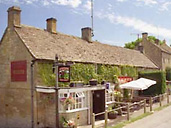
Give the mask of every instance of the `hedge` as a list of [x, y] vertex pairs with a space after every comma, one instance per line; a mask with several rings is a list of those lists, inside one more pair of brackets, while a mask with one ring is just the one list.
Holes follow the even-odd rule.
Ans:
[[171, 67], [167, 67], [166, 70], [166, 79], [169, 81], [171, 81]]
[[141, 77], [149, 79], [154, 80], [158, 83], [154, 85], [153, 85], [147, 89], [142, 92], [143, 95], [152, 95], [152, 96], [161, 94], [165, 93], [166, 87], [166, 81], [165, 72], [161, 71], [152, 71], [148, 72], [139, 72], [139, 78]]

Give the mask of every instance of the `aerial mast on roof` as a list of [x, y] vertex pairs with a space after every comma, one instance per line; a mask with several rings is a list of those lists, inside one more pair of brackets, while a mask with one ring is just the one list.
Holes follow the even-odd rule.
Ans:
[[140, 34], [138, 33], [131, 33], [131, 35], [136, 35], [138, 40], [139, 40], [140, 36]]
[[94, 22], [93, 24], [94, 20], [93, 9], [93, 0], [91, 0], [91, 23], [92, 27], [91, 25], [92, 29], [92, 34], [91, 32], [93, 38], [94, 34]]

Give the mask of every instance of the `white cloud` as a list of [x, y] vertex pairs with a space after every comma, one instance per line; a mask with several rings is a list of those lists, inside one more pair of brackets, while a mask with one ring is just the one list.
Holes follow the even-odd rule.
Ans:
[[124, 2], [128, 0], [126, 0], [116, 0], [119, 2]]
[[74, 8], [76, 8], [83, 2], [80, 0], [51, 0], [51, 2], [55, 4], [60, 5], [70, 6]]
[[[39, 0], [23, 0], [24, 3], [29, 4], [33, 4]], [[21, 0], [20, 3], [22, 3]]]
[[157, 0], [137, 0], [138, 2], [142, 2], [146, 5], [152, 6], [150, 5], [158, 4]]
[[160, 9], [158, 10], [163, 11], [168, 11], [169, 10], [169, 6], [171, 6], [171, 2], [166, 2], [162, 4]]
[[103, 13], [98, 13], [97, 16], [101, 19], [107, 19], [113, 24], [121, 24], [127, 27], [130, 27], [136, 30], [143, 32], [147, 32], [155, 35], [159, 35], [166, 38], [170, 38], [171, 40], [171, 30], [164, 28], [156, 26], [152, 24], [150, 24], [139, 19], [130, 17], [117, 16], [113, 14], [107, 13], [109, 14], [104, 15]]
[[84, 6], [83, 6], [87, 11], [91, 11], [91, 2], [92, 1], [88, 0]]
[[49, 6], [50, 5], [49, 1], [45, 0], [43, 2], [44, 7], [45, 6]]
[[82, 0], [0, 0], [0, 3], [9, 4], [15, 3], [20, 4], [42, 4], [43, 6], [52, 5], [56, 4], [57, 5], [69, 6], [73, 8], [77, 8], [78, 7], [82, 4]]
[[19, 0], [0, 0], [0, 3], [9, 4], [14, 3], [18, 5], [20, 2]]

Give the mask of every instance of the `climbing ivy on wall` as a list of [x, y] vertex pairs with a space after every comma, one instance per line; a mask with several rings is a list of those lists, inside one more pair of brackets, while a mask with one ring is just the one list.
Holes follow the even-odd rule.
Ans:
[[90, 64], [84, 64], [79, 63], [75, 64], [71, 66], [71, 81], [82, 81], [85, 83], [83, 84], [88, 84], [89, 80], [92, 79], [96, 79], [97, 77], [95, 66], [96, 65]]
[[38, 65], [38, 69], [39, 75], [41, 79], [41, 82], [46, 85], [49, 86], [55, 86], [56, 80], [55, 79], [56, 77], [54, 73], [53, 72], [53, 67], [52, 69], [53, 65], [54, 64], [46, 63], [39, 63]]
[[121, 72], [119, 68], [120, 67], [108, 65], [99, 65], [97, 66], [98, 68], [97, 67], [98, 80], [99, 82], [103, 81], [103, 80], [111, 82], [116, 82], [115, 76], [120, 76], [121, 74]]
[[131, 66], [125, 65], [126, 66], [121, 66], [121, 74], [124, 76], [137, 77], [138, 76], [138, 72], [136, 68]]
[[[90, 64], [76, 63], [71, 66], [71, 81], [83, 81], [84, 84], [88, 84], [90, 79], [97, 79], [100, 84], [103, 80], [110, 82], [116, 82], [116, 77], [119, 76], [126, 76], [137, 77], [138, 75], [137, 70], [135, 67], [127, 66], [123, 66], [119, 67], [119, 66], [106, 65], [100, 64], [96, 65], [94, 64]], [[56, 79], [54, 72], [53, 74], [52, 66], [54, 65], [50, 64], [45, 64], [41, 63], [40, 65], [39, 63], [39, 71], [40, 77], [43, 83], [44, 84], [48, 86], [55, 86], [55, 77]], [[59, 83], [59, 86], [65, 86], [69, 84], [70, 83]]]

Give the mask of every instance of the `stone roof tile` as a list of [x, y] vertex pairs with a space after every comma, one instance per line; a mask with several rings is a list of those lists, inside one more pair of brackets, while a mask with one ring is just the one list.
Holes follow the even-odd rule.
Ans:
[[139, 67], [153, 68], [157, 68], [157, 66], [153, 63], [144, 55], [139, 52], [139, 51], [127, 49], [122, 47], [114, 46], [100, 43], [96, 41], [89, 43], [86, 41], [81, 39], [81, 38], [64, 34], [57, 32], [57, 34], [52, 34], [42, 29], [36, 29], [38, 28], [22, 25], [22, 27], [20, 28], [15, 28], [16, 31], [34, 57], [37, 59], [43, 59], [54, 60], [55, 56], [55, 54], [59, 54], [59, 59], [65, 61], [73, 61], [77, 62], [96, 63], [104, 64], [119, 65], [129, 65]]

